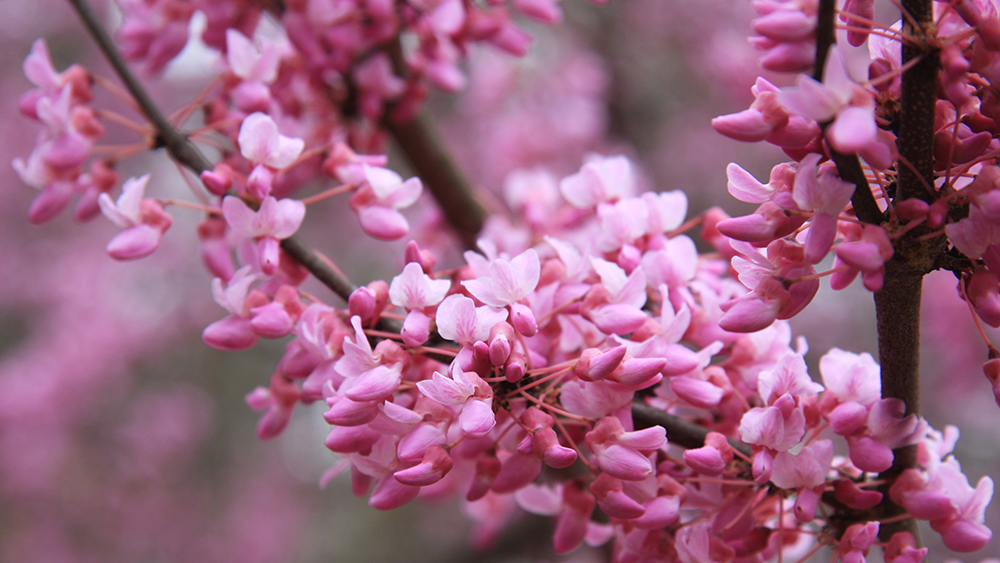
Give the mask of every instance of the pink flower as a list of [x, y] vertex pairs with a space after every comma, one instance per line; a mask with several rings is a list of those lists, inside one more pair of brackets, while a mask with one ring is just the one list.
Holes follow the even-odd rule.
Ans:
[[418, 200], [422, 192], [422, 184], [419, 178], [414, 177], [404, 181], [400, 175], [389, 169], [362, 163], [360, 174], [349, 174], [349, 182], [360, 184], [360, 188], [354, 193], [350, 200], [350, 205], [357, 214], [363, 230], [369, 235], [382, 240], [394, 240], [405, 236], [409, 229], [409, 225], [406, 219], [398, 210], [411, 206]]
[[585, 209], [595, 207], [598, 203], [615, 201], [633, 195], [635, 187], [630, 161], [625, 156], [606, 157], [592, 156], [579, 172], [563, 179], [560, 183], [560, 189], [563, 196], [573, 206]]
[[248, 187], [252, 195], [257, 199], [262, 199], [270, 193], [275, 172], [291, 165], [303, 151], [305, 143], [302, 139], [286, 137], [278, 132], [278, 127], [270, 116], [257, 111], [243, 119], [238, 138], [241, 155], [255, 165], [248, 179]]
[[431, 380], [418, 381], [417, 386], [421, 393], [442, 405], [463, 407], [458, 420], [463, 435], [472, 438], [484, 436], [494, 427], [495, 423], [492, 407], [493, 396], [492, 389], [474, 372], [466, 372], [459, 367], [458, 362], [452, 362], [450, 378], [438, 372], [434, 372]]
[[267, 298], [258, 291], [250, 294], [250, 285], [256, 281], [258, 276], [251, 273], [251, 267], [245, 266], [233, 274], [224, 287], [221, 278], [212, 279], [212, 291], [215, 301], [230, 314], [226, 317], [209, 325], [203, 332], [203, 340], [212, 347], [221, 350], [236, 351], [248, 349], [258, 343], [259, 337], [254, 331], [251, 322], [251, 308], [266, 304]]
[[228, 196], [223, 199], [222, 206], [223, 214], [230, 227], [234, 232], [257, 242], [258, 257], [261, 270], [265, 275], [273, 275], [277, 269], [279, 258], [279, 241], [292, 236], [299, 228], [304, 218], [305, 206], [301, 201], [290, 199], [277, 200], [271, 196], [265, 196], [257, 212], [251, 210], [243, 200], [234, 196]]
[[491, 328], [498, 323], [505, 321], [508, 314], [506, 310], [486, 306], [477, 308], [473, 300], [461, 295], [455, 294], [446, 298], [438, 307], [436, 314], [436, 323], [438, 327], [438, 331], [442, 338], [454, 341], [464, 346], [469, 346], [478, 341], [486, 341], [489, 337]]
[[499, 258], [490, 262], [489, 269], [489, 275], [461, 282], [473, 296], [485, 304], [494, 307], [505, 307], [523, 299], [535, 290], [539, 280], [540, 272], [540, 263], [537, 253], [532, 249], [528, 249], [509, 261]]
[[586, 436], [586, 442], [593, 452], [601, 469], [613, 477], [629, 481], [636, 481], [644, 479], [653, 472], [653, 467], [646, 453], [656, 450], [666, 445], [666, 432], [664, 428], [657, 426], [627, 433], [617, 417], [609, 416], [601, 419], [595, 427]]
[[434, 280], [425, 274], [419, 263], [411, 262], [406, 265], [401, 275], [394, 277], [388, 291], [390, 300], [394, 305], [402, 307], [408, 311], [401, 333], [404, 343], [411, 346], [418, 346], [424, 343], [429, 335], [429, 327], [430, 319], [425, 310], [439, 304], [444, 298], [451, 286], [450, 280]]
[[146, 174], [141, 177], [127, 179], [123, 186], [122, 193], [117, 202], [113, 202], [108, 194], [101, 194], [98, 200], [101, 209], [105, 216], [118, 226], [125, 230], [114, 237], [107, 247], [108, 253], [114, 258], [120, 260], [130, 260], [147, 256], [157, 249], [164, 233], [172, 223], [170, 216], [164, 212], [161, 205], [154, 200], [142, 198], [150, 176]]
[[799, 164], [793, 191], [793, 198], [800, 209], [815, 212], [809, 227], [805, 245], [805, 260], [814, 264], [819, 262], [825, 257], [833, 243], [837, 233], [838, 217], [850, 201], [855, 189], [855, 185], [840, 179], [834, 166], [818, 167], [821, 155], [813, 153], [804, 158]]
[[839, 49], [835, 45], [829, 52], [824, 69], [824, 82], [819, 82], [806, 75], [800, 75], [796, 82], [797, 87], [783, 89], [779, 96], [781, 103], [791, 112], [824, 123], [832, 121], [825, 134], [833, 148], [844, 153], [855, 153], [875, 141], [878, 129], [875, 122], [875, 101], [872, 95], [851, 78]]

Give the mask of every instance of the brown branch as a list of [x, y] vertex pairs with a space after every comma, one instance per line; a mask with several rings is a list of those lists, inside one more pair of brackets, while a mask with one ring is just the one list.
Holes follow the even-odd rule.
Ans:
[[[945, 248], [944, 236], [922, 241], [918, 240], [927, 230], [918, 228], [896, 241], [894, 257], [887, 265], [883, 288], [875, 294], [883, 398], [899, 398], [905, 403], [907, 414], [919, 415], [919, 322], [922, 277], [930, 271]], [[899, 166], [895, 202], [915, 197], [931, 202], [936, 196], [924, 186], [934, 185], [933, 149], [935, 105], [937, 97], [939, 59], [937, 49], [931, 46], [933, 37], [932, 0], [903, 0], [904, 19], [903, 34], [917, 39], [903, 44], [903, 65], [918, 59], [902, 76], [900, 126], [897, 144], [901, 158], [914, 166]], [[916, 446], [894, 449], [894, 465], [879, 477], [891, 484], [903, 470], [916, 466]], [[907, 531], [919, 537], [915, 519], [909, 518], [882, 526], [880, 537], [887, 542], [894, 533]], [[885, 499], [880, 506], [882, 519], [905, 514], [905, 509], [891, 501], [887, 485], [882, 487]]]
[[[704, 427], [645, 404], [639, 400], [635, 400], [632, 406], [632, 416], [637, 428], [646, 428], [654, 426], [661, 426], [666, 429], [668, 442], [688, 449], [699, 448], [705, 446], [705, 439], [710, 430]], [[746, 444], [732, 439], [728, 439], [729, 443], [734, 449], [748, 456], [752, 455], [750, 447]]]

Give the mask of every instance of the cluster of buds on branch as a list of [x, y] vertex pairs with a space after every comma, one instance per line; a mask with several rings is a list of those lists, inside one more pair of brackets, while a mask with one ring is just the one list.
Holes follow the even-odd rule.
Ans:
[[[327, 447], [339, 457], [323, 481], [349, 472], [353, 490], [377, 509], [394, 509], [420, 496], [457, 495], [482, 528], [497, 533], [519, 508], [555, 518], [553, 548], [560, 553], [613, 542], [614, 561], [749, 562], [804, 560], [828, 546], [841, 561], [859, 562], [878, 544], [889, 563], [916, 563], [927, 553], [910, 531], [891, 527], [912, 518], [928, 520], [951, 550], [981, 550], [992, 536], [982, 519], [994, 485], [988, 476], [972, 487], [952, 455], [957, 429], [931, 430], [889, 371], [913, 343], [881, 349], [882, 370], [871, 356], [832, 349], [820, 359], [821, 385], [807, 373], [805, 339], [794, 340], [786, 321], [807, 307], [827, 274], [834, 288], [844, 288], [860, 275], [866, 288], [890, 298], [899, 279], [946, 266], [957, 273], [962, 294], [982, 321], [1000, 327], [1000, 218], [996, 94], [991, 85], [1000, 22], [992, 3], [936, 2], [932, 27], [911, 25], [921, 15], [905, 11], [906, 26], [878, 27], [869, 1], [848, 1], [836, 26], [832, 1], [759, 1], [754, 25], [765, 68], [790, 72], [824, 69], [783, 89], [758, 78], [751, 108], [712, 123], [725, 136], [779, 145], [795, 161], [775, 166], [766, 185], [734, 163], [728, 169], [730, 193], [760, 207], [750, 216], [733, 218], [714, 208], [687, 221], [687, 199], [681, 192], [642, 192], [630, 159], [593, 155], [577, 173], [561, 178], [542, 170], [513, 174], [502, 192], [510, 214], [490, 216], [470, 231], [461, 220], [485, 215], [445, 161], [420, 160], [428, 137], [411, 138], [428, 85], [457, 91], [466, 81], [457, 62], [474, 41], [523, 55], [531, 39], [511, 20], [511, 10], [552, 24], [561, 16], [551, 0], [355, 2], [297, 0], [265, 8], [257, 2], [123, 1], [122, 52], [152, 74], [162, 69], [187, 42], [188, 21], [197, 9], [208, 17], [203, 39], [226, 70], [169, 121], [149, 101], [83, 3], [72, 1], [127, 85], [130, 95], [76, 66], [57, 74], [39, 40], [24, 65], [35, 88], [21, 100], [21, 112], [46, 126], [31, 156], [14, 164], [25, 182], [42, 190], [28, 215], [35, 223], [51, 219], [79, 192], [78, 219], [102, 213], [124, 230], [107, 246], [115, 259], [139, 259], [155, 251], [172, 222], [165, 207], [186, 207], [207, 215], [197, 230], [216, 301], [228, 314], [204, 329], [203, 341], [221, 350], [246, 350], [266, 337], [287, 343], [268, 384], [247, 394], [247, 404], [264, 413], [257, 428], [262, 440], [281, 434], [298, 404], [326, 403]], [[355, 288], [297, 238], [308, 207], [345, 193], [364, 233], [385, 240], [403, 239], [411, 230], [400, 210], [417, 203], [426, 184], [463, 240], [475, 239], [462, 264], [438, 268], [442, 249], [409, 242], [396, 277]], [[202, 179], [189, 202], [144, 197], [150, 176], [128, 179], [115, 202], [115, 163], [135, 152], [162, 147]], [[141, 112], [150, 123], [87, 107], [92, 84], [103, 84]], [[931, 62], [931, 114], [915, 121], [906, 82]], [[387, 167], [386, 134], [393, 134], [424, 179], [404, 178]], [[129, 127], [143, 136], [135, 147], [101, 147], [102, 119]], [[347, 304], [338, 308], [301, 289], [312, 272]], [[205, 125], [185, 137], [177, 129], [199, 108]], [[212, 163], [195, 146], [204, 141], [220, 150]], [[299, 191], [318, 182], [334, 186], [306, 198]], [[927, 133], [924, 154], [912, 147], [923, 126]], [[690, 235], [698, 230], [711, 249], [702, 253]], [[833, 269], [816, 272], [832, 249]], [[848, 456], [833, 455], [839, 440]]]

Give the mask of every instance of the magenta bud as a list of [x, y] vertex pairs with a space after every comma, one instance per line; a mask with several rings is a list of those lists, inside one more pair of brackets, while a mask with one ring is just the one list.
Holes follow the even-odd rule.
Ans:
[[409, 312], [404, 321], [401, 333], [402, 339], [405, 344], [412, 347], [417, 347], [422, 345], [429, 339], [431, 318], [419, 310], [416, 309]]
[[864, 471], [875, 472], [881, 472], [891, 468], [894, 457], [892, 450], [883, 442], [874, 437], [866, 436], [848, 438], [850, 457], [855, 466]]
[[789, 230], [790, 220], [782, 209], [774, 203], [768, 202], [761, 205], [755, 213], [748, 215], [719, 221], [716, 227], [723, 234], [731, 238], [748, 242], [768, 242], [784, 235]]
[[758, 60], [760, 66], [769, 71], [792, 73], [809, 71], [815, 63], [815, 46], [814, 42], [807, 40], [792, 43], [788, 42], [779, 43]]
[[327, 448], [336, 453], [355, 453], [370, 449], [378, 440], [383, 435], [363, 425], [350, 427], [336, 426], [330, 432], [325, 440], [325, 444]]
[[215, 195], [222, 196], [227, 194], [232, 185], [232, 178], [233, 170], [228, 164], [220, 163], [212, 170], [203, 171], [200, 176], [203, 183], [208, 190]]
[[663, 358], [628, 358], [623, 361], [618, 368], [612, 374], [610, 378], [623, 384], [628, 386], [641, 384], [660, 374], [668, 361]]
[[366, 424], [375, 418], [378, 413], [377, 403], [373, 402], [358, 402], [342, 396], [338, 396], [330, 399], [330, 409], [323, 414], [323, 417], [326, 422], [332, 425], [347, 427], [358, 426]]
[[761, 142], [774, 132], [774, 127], [765, 120], [764, 116], [759, 110], [751, 108], [737, 113], [720, 116], [712, 119], [711, 125], [717, 132], [732, 139], [745, 142]]
[[811, 17], [799, 10], [777, 10], [761, 17], [754, 19], [751, 23], [754, 32], [783, 43], [801, 41], [811, 37], [816, 27], [816, 16]]
[[271, 99], [271, 95], [269, 87], [265, 84], [259, 81], [254, 80], [242, 82], [231, 91], [231, 95], [233, 103], [238, 109], [248, 114], [256, 112], [267, 112]]
[[31, 223], [36, 224], [40, 224], [52, 219], [62, 211], [68, 204], [72, 197], [74, 192], [73, 186], [70, 182], [56, 181], [45, 187], [33, 201], [29, 208], [28, 216]]
[[555, 431], [551, 428], [542, 428], [534, 433], [533, 446], [534, 455], [541, 457], [546, 464], [556, 469], [562, 469], [571, 466], [577, 460], [577, 452], [571, 448], [566, 447], [561, 445]]
[[534, 336], [538, 330], [536, 321], [533, 313], [529, 307], [520, 303], [513, 303], [511, 306], [511, 323], [516, 330], [521, 334], [528, 337]]
[[523, 378], [526, 373], [525, 359], [522, 353], [514, 352], [509, 355], [509, 356], [504, 368], [505, 376], [508, 382], [514, 383]]
[[348, 299], [348, 311], [351, 316], [357, 316], [361, 319], [362, 324], [369, 323], [373, 320], [376, 307], [376, 297], [372, 291], [366, 287], [359, 287], [351, 293]]
[[403, 484], [417, 487], [430, 485], [436, 483], [448, 473], [453, 468], [453, 461], [445, 450], [439, 446], [431, 446], [427, 448], [422, 462], [416, 466], [396, 472], [394, 476], [396, 480]]
[[632, 520], [631, 524], [640, 529], [645, 530], [661, 529], [674, 524], [679, 520], [679, 514], [680, 496], [659, 496], [645, 503], [645, 513], [640, 517]]
[[272, 184], [274, 180], [274, 173], [267, 167], [262, 164], [258, 164], [251, 172], [247, 180], [247, 187], [250, 195], [256, 199], [262, 200], [270, 194]]
[[493, 339], [492, 339], [489, 345], [489, 356], [491, 363], [495, 366], [503, 365], [507, 360], [511, 352], [511, 347], [510, 343], [505, 336], [500, 335]]
[[909, 221], [921, 219], [927, 217], [930, 207], [928, 203], [918, 198], [910, 198], [896, 204], [896, 213], [901, 219]]
[[472, 350], [473, 358], [476, 362], [483, 363], [489, 362], [490, 358], [490, 349], [489, 345], [482, 341], [477, 341], [473, 343]]
[[701, 448], [687, 450], [683, 454], [683, 461], [696, 472], [702, 475], [711, 476], [717, 476], [722, 474], [728, 464], [723, 458], [720, 452], [715, 448], [710, 446], [706, 446]]

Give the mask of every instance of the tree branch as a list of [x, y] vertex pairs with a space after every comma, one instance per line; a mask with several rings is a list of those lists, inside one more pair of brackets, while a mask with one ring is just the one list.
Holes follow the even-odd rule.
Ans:
[[[704, 427], [647, 405], [637, 399], [632, 406], [632, 416], [637, 428], [646, 428], [654, 426], [661, 426], [666, 429], [668, 442], [688, 449], [704, 447], [705, 439], [710, 430]], [[730, 445], [736, 450], [748, 456], [752, 455], [751, 448], [746, 444], [733, 439], [728, 439]]]
[[[922, 241], [918, 240], [928, 229], [917, 228], [895, 242], [895, 256], [887, 263], [883, 288], [875, 294], [879, 341], [879, 349], [883, 398], [898, 398], [905, 402], [907, 414], [919, 415], [919, 321], [922, 277], [933, 268], [938, 256], [945, 250], [944, 236]], [[903, 43], [903, 64], [920, 59], [902, 76], [900, 126], [897, 144], [901, 159], [911, 164], [897, 166], [897, 187], [894, 202], [916, 197], [931, 203], [936, 196], [925, 187], [934, 185], [933, 148], [935, 105], [937, 97], [939, 59], [937, 50], [929, 43], [933, 25], [931, 0], [903, 0], [903, 9], [913, 18], [904, 17], [903, 34], [914, 37], [916, 41]], [[894, 450], [894, 465], [880, 476], [888, 483], [882, 487], [885, 497], [880, 507], [883, 519], [905, 514], [905, 509], [893, 503], [888, 494], [888, 487], [900, 473], [916, 465], [916, 445]], [[919, 537], [916, 520], [910, 518], [883, 525], [879, 536], [886, 542], [897, 532], [908, 531]]]

